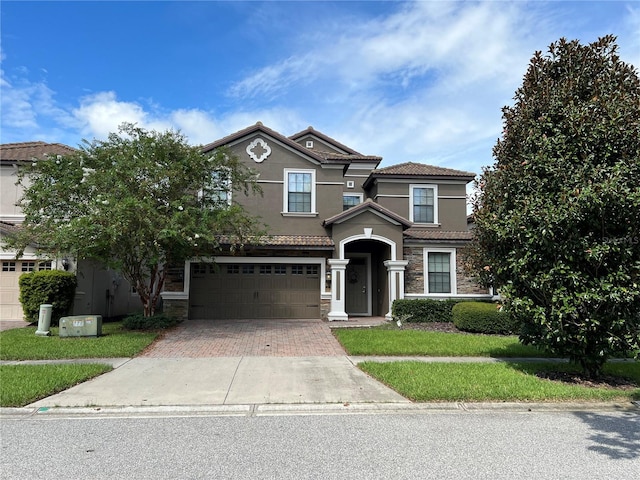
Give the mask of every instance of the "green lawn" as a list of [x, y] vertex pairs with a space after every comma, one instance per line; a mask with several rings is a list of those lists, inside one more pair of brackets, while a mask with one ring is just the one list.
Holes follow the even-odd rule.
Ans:
[[520, 345], [517, 336], [500, 336], [478, 335], [412, 330], [394, 330], [383, 327], [372, 328], [340, 328], [332, 330], [349, 355], [413, 356], [458, 356], [515, 357], [547, 357], [550, 356], [533, 347]]
[[[570, 364], [528, 363], [471, 364], [467, 363], [431, 363], [402, 361], [389, 363], [364, 362], [359, 365], [361, 369], [406, 397], [416, 402], [447, 401], [466, 401], [470, 402], [489, 401], [623, 401], [640, 400], [640, 388], [629, 390], [583, 387], [538, 378], [534, 373], [546, 371], [575, 371], [576, 367]], [[608, 364], [605, 368], [605, 373], [628, 378], [640, 386], [640, 363]]]
[[23, 406], [71, 387], [112, 369], [110, 365], [90, 364], [52, 364], [48, 365], [0, 365], [0, 407], [16, 407]]
[[71, 337], [59, 338], [58, 333], [58, 328], [51, 328], [52, 336], [48, 337], [35, 336], [36, 327], [27, 327], [0, 332], [0, 360], [29, 360], [52, 359], [97, 358], [131, 357], [136, 355], [153, 342], [157, 336], [158, 332], [143, 332], [123, 330], [120, 322], [102, 324], [103, 335], [97, 338], [93, 337]]

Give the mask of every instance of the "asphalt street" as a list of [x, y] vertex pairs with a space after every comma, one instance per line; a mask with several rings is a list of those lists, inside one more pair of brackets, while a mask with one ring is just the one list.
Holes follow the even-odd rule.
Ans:
[[115, 416], [77, 415], [5, 416], [1, 423], [1, 478], [6, 479], [243, 479], [495, 479], [596, 479], [637, 480], [640, 476], [640, 415], [635, 411], [562, 412], [490, 411], [428, 411], [423, 413], [278, 415], [275, 410], [268, 415], [214, 415], [185, 411], [180, 414], [144, 414]]

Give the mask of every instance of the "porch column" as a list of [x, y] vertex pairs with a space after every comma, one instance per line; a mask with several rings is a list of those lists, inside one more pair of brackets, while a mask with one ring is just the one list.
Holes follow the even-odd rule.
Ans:
[[346, 267], [350, 260], [333, 259], [329, 259], [328, 262], [331, 269], [331, 310], [328, 315], [328, 321], [348, 321], [348, 316], [345, 311], [345, 275]]
[[408, 264], [408, 261], [404, 260], [388, 260], [384, 262], [384, 264], [388, 271], [389, 301], [389, 312], [385, 315], [385, 319], [392, 320], [392, 306], [395, 299], [404, 299], [404, 274], [405, 268]]

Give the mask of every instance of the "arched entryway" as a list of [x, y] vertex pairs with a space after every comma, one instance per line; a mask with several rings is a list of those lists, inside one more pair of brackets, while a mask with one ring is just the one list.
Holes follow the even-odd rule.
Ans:
[[332, 280], [332, 295], [331, 310], [328, 316], [329, 320], [346, 320], [351, 316], [384, 316], [391, 319], [391, 305], [395, 299], [404, 297], [404, 268], [408, 262], [397, 260], [397, 243], [385, 237], [375, 235], [366, 231], [361, 235], [356, 235], [343, 239], [339, 245], [340, 258], [329, 260]]

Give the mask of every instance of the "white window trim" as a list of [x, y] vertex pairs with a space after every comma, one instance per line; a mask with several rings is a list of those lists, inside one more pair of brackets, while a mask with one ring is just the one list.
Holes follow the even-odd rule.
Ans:
[[[316, 171], [313, 169], [290, 169], [284, 168], [284, 175], [283, 198], [283, 207], [282, 214], [286, 216], [299, 216], [303, 217], [308, 216], [317, 216], [318, 214], [316, 208]], [[298, 173], [311, 174], [311, 181], [312, 185], [311, 192], [311, 212], [289, 212], [288, 207], [288, 202], [289, 184], [288, 179], [290, 173]]]
[[[453, 296], [457, 295], [457, 283], [456, 279], [457, 275], [456, 266], [456, 248], [423, 248], [423, 267], [424, 289], [425, 295], [432, 296]], [[428, 253], [450, 253], [450, 276], [451, 292], [449, 293], [435, 292], [433, 293], [429, 291]]]
[[[438, 186], [435, 184], [410, 184], [409, 205], [409, 219], [410, 221], [419, 225], [427, 225], [438, 224]], [[414, 189], [420, 189], [428, 188], [433, 189], [434, 193], [434, 215], [433, 222], [425, 223], [419, 223], [414, 221]]]

